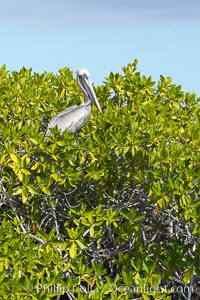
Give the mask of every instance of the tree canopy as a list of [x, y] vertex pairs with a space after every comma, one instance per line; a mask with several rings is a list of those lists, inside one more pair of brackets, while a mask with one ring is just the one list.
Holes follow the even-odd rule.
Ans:
[[61, 136], [57, 128], [52, 128], [52, 134], [45, 138], [46, 125], [54, 115], [72, 105], [83, 102], [83, 96], [72, 71], [65, 67], [56, 74], [45, 72], [39, 74], [24, 68], [19, 71], [8, 72], [5, 65], [0, 68], [0, 205], [1, 209], [0, 236], [0, 289], [1, 299], [59, 299], [59, 294], [64, 299], [186, 299], [183, 297], [200, 297], [198, 290], [200, 286], [200, 219], [200, 115], [199, 98], [193, 93], [184, 93], [179, 86], [172, 83], [172, 79], [161, 76], [157, 83], [141, 74], [137, 69], [137, 60], [122, 68], [121, 74], [111, 72], [101, 86], [95, 87], [95, 92], [104, 113], [99, 113], [95, 106], [87, 124], [83, 127], [78, 136], [66, 131]]

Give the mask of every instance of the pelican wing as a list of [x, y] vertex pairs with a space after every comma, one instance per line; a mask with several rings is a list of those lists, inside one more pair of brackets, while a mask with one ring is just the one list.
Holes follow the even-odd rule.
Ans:
[[79, 106], [75, 105], [73, 106], [72, 106], [60, 112], [54, 116], [53, 116], [48, 125], [48, 129], [51, 128], [55, 127], [57, 124], [57, 122], [55, 121], [59, 120], [57, 119], [66, 115], [77, 108]]
[[89, 102], [87, 105], [83, 104], [80, 106], [75, 105], [59, 113], [52, 118], [48, 126], [48, 129], [46, 135], [50, 135], [49, 129], [57, 126], [59, 130], [60, 128], [61, 133], [66, 130], [70, 131], [74, 133], [81, 129], [86, 123], [88, 120], [91, 113], [91, 105]]

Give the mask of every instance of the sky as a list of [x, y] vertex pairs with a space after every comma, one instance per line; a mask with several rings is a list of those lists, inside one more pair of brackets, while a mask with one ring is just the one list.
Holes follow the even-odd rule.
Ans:
[[0, 66], [6, 64], [8, 70], [20, 70], [23, 66], [27, 68], [32, 67], [33, 71], [41, 73], [45, 71], [57, 73], [60, 68], [68, 67], [74, 71], [81, 68], [87, 68], [91, 75], [91, 79], [95, 85], [101, 85], [110, 72], [122, 72], [120, 68], [137, 58], [139, 71], [146, 76], [151, 76], [157, 82], [160, 75], [172, 77], [173, 83], [181, 85], [184, 92], [194, 92], [200, 97], [200, 0], [89, 0], [0, 0], [1, 7], [0, 14]]

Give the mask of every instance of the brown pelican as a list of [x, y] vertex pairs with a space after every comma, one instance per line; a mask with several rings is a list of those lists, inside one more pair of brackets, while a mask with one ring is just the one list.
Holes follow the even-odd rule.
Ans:
[[71, 131], [69, 132], [75, 133], [81, 129], [87, 122], [89, 119], [91, 112], [91, 103], [94, 103], [97, 108], [101, 111], [102, 111], [98, 101], [91, 83], [90, 78], [89, 72], [85, 69], [80, 69], [77, 73], [77, 77], [78, 83], [84, 95], [84, 102], [79, 106], [75, 105], [66, 109], [66, 110], [62, 111], [53, 117], [49, 122], [46, 134], [47, 135], [51, 134], [49, 129], [57, 126], [57, 127], [60, 131], [62, 133], [66, 130]]

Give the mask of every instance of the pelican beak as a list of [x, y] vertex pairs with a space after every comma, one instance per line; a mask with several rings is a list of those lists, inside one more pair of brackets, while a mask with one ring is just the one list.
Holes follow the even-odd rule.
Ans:
[[90, 99], [95, 105], [99, 110], [101, 113], [102, 111], [101, 107], [98, 101], [95, 93], [91, 82], [89, 78], [88, 78], [86, 82], [87, 82], [86, 86], [86, 90]]
[[102, 110], [98, 101], [92, 85], [90, 78], [88, 76], [80, 75], [77, 73], [78, 74], [77, 79], [78, 77], [79, 84], [83, 92], [86, 93], [90, 101], [94, 103], [97, 108], [98, 108], [101, 113], [102, 111]]

